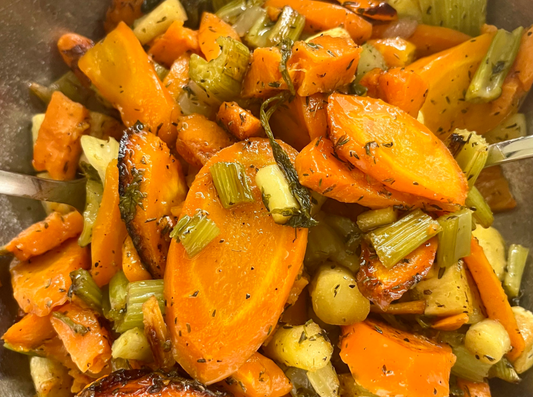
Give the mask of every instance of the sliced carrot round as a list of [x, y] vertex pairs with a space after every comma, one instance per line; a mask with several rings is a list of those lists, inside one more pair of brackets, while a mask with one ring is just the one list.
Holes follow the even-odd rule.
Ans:
[[464, 205], [467, 192], [467, 182], [462, 171], [446, 147], [428, 128], [406, 113], [395, 107], [373, 98], [334, 94], [329, 97], [328, 114], [330, 129], [330, 136], [339, 154], [365, 173], [398, 191], [416, 195], [444, 203]]
[[[188, 257], [182, 244], [173, 240], [169, 251], [165, 279], [165, 295], [167, 303], [167, 322], [170, 328], [176, 361], [191, 375], [207, 385], [223, 379], [237, 371], [261, 345], [273, 330], [280, 316], [294, 281], [301, 267], [307, 243], [307, 229], [296, 229], [276, 224], [263, 204], [261, 191], [255, 184], [255, 174], [261, 168], [275, 163], [268, 140], [257, 138], [235, 144], [218, 152], [198, 173], [183, 206], [182, 215], [193, 216], [199, 208], [207, 212], [220, 230], [220, 234], [198, 254], [192, 258]], [[218, 162], [241, 162], [246, 172], [255, 202], [238, 205], [225, 210], [220, 201], [209, 170], [210, 166]], [[297, 153], [285, 144], [285, 149], [293, 161]]]

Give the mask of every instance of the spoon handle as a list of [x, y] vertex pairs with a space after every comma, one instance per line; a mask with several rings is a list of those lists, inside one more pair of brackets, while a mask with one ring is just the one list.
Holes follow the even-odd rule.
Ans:
[[485, 168], [497, 165], [519, 160], [533, 157], [533, 136], [526, 136], [519, 138], [490, 145], [488, 151], [488, 156]]
[[78, 179], [70, 181], [59, 181], [4, 171], [0, 171], [0, 194], [46, 201], [57, 202], [71, 205], [83, 213], [85, 201], [85, 192], [86, 178]]

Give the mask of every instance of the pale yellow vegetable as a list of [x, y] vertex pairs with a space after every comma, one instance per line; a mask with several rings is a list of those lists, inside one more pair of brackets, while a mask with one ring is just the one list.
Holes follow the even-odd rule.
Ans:
[[513, 306], [512, 310], [517, 322], [517, 325], [525, 341], [525, 347], [524, 351], [516, 360], [513, 364], [517, 373], [521, 374], [533, 366], [533, 313], [519, 306]]
[[321, 397], [336, 397], [339, 395], [339, 391], [340, 385], [338, 377], [334, 367], [330, 362], [324, 367], [316, 371], [308, 371], [307, 376], [313, 388], [317, 393]]
[[143, 45], [149, 42], [166, 31], [174, 21], [187, 21], [187, 15], [179, 0], [166, 0], [148, 14], [140, 18], [134, 22], [134, 33]]
[[146, 337], [141, 329], [137, 328], [132, 328], [121, 334], [119, 338], [115, 340], [112, 346], [112, 358], [121, 358], [131, 360], [136, 360], [146, 362], [152, 361], [152, 352]]
[[44, 120], [45, 115], [46, 114], [43, 113], [39, 114], [35, 114], [32, 118], [32, 140], [35, 145], [35, 141], [36, 142], [39, 130]]
[[68, 373], [68, 369], [58, 362], [48, 358], [33, 356], [30, 360], [30, 372], [35, 388], [37, 397], [69, 397], [72, 395], [70, 391], [72, 380]]
[[505, 247], [505, 243], [502, 236], [495, 228], [491, 227], [486, 229], [478, 225], [476, 229], [472, 232], [473, 236], [477, 238], [489, 262], [500, 280], [503, 280], [505, 273], [505, 269], [507, 264], [505, 255], [506, 251]]
[[509, 335], [503, 325], [498, 321], [490, 319], [486, 319], [471, 326], [468, 330], [465, 337], [465, 347], [480, 361], [487, 364], [494, 364], [500, 361], [504, 355], [511, 349], [511, 343]]

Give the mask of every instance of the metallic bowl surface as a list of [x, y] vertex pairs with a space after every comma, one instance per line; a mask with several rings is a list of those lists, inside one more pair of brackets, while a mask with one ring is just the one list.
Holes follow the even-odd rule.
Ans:
[[[44, 106], [28, 94], [27, 83], [33, 81], [46, 84], [60, 76], [66, 69], [54, 45], [62, 33], [72, 31], [97, 39], [103, 36], [102, 21], [110, 0], [0, 0], [0, 169], [32, 174], [31, 160], [32, 150], [30, 127], [32, 114], [44, 111]], [[513, 192], [518, 202], [518, 210], [496, 216], [496, 226], [508, 241], [533, 247], [533, 163], [533, 159], [505, 166], [504, 171], [511, 183]], [[44, 216], [40, 203], [29, 200], [0, 196], [0, 246], [22, 230]], [[35, 393], [30, 379], [28, 361], [25, 356], [0, 348], [0, 397], [30, 397]], [[533, 0], [489, 0], [489, 22], [507, 29], [533, 24]], [[0, 256], [0, 336], [13, 322], [18, 311], [12, 295], [8, 270], [9, 259]], [[499, 382], [493, 382], [493, 397], [533, 397], [533, 371], [529, 371], [518, 386]], [[525, 294], [521, 303], [528, 309], [533, 309], [533, 270], [530, 264], [524, 279]], [[522, 110], [528, 114], [529, 131], [533, 131], [533, 98], [529, 97]]]

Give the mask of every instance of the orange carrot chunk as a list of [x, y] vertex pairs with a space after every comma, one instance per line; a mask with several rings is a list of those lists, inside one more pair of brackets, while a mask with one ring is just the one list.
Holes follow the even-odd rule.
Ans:
[[217, 114], [217, 119], [226, 129], [228, 131], [238, 139], [243, 140], [253, 137], [257, 137], [264, 136], [264, 131], [261, 122], [250, 112], [242, 108], [235, 102], [223, 102], [220, 107]]
[[456, 30], [444, 27], [419, 24], [413, 34], [408, 39], [409, 42], [415, 45], [417, 58], [420, 58], [432, 55], [439, 52], [444, 51], [468, 41], [471, 37], [466, 34]]
[[73, 33], [68, 33], [62, 36], [61, 36], [57, 43], [58, 49], [64, 61], [77, 77], [86, 87], [90, 87], [90, 81], [81, 71], [78, 66], [78, 61], [88, 50], [94, 46], [94, 42], [86, 37]]
[[334, 93], [329, 98], [328, 113], [331, 138], [339, 154], [362, 171], [378, 180], [378, 181], [399, 191], [427, 198], [442, 203], [464, 205], [467, 192], [467, 182], [462, 171], [444, 144], [425, 126], [401, 110], [376, 99], [351, 96]]
[[171, 67], [169, 72], [165, 78], [163, 82], [164, 87], [166, 87], [173, 99], [177, 101], [185, 86], [189, 80], [189, 68], [190, 54], [186, 53], [178, 57], [174, 62]]
[[25, 261], [32, 257], [40, 255], [56, 247], [65, 241], [71, 238], [76, 237], [80, 234], [83, 228], [83, 217], [78, 211], [73, 211], [63, 215], [58, 212], [53, 212], [42, 221], [34, 224], [22, 232], [8, 243], [5, 247], [9, 252], [13, 253], [18, 260]]
[[342, 360], [349, 366], [356, 383], [372, 393], [380, 395], [392, 395], [416, 397], [426, 397], [430, 396], [449, 397], [449, 380], [451, 368], [456, 360], [449, 345], [440, 345], [422, 336], [399, 330], [388, 325], [368, 318], [366, 321], [349, 326], [343, 327], [343, 336], [340, 355]]
[[[190, 375], [204, 383], [209, 384], [222, 380], [236, 372], [257, 350], [272, 332], [277, 323], [294, 282], [300, 270], [307, 242], [307, 229], [296, 229], [276, 224], [262, 202], [262, 194], [255, 182], [256, 170], [275, 163], [268, 139], [253, 138], [223, 149], [210, 159], [197, 175], [187, 196], [181, 215], [193, 216], [198, 210], [207, 211], [209, 219], [214, 222], [220, 231], [216, 238], [194, 257], [189, 258], [182, 244], [173, 240], [169, 251], [165, 281], [165, 296], [168, 303], [166, 315], [171, 334], [176, 360]], [[217, 162], [239, 162], [245, 169], [254, 202], [224, 210], [214, 186], [209, 168]], [[296, 152], [287, 145], [281, 144], [293, 162]]]
[[236, 397], [281, 397], [288, 393], [292, 387], [289, 380], [278, 366], [273, 361], [259, 353], [254, 353], [235, 373], [221, 383], [221, 387], [230, 392]]
[[348, 31], [352, 39], [358, 44], [362, 44], [370, 38], [372, 31], [372, 25], [361, 17], [341, 6], [334, 4], [319, 1], [305, 0], [267, 0], [264, 7], [271, 7], [281, 9], [286, 6], [289, 6], [305, 17], [305, 24], [304, 31], [313, 34], [341, 26]]
[[502, 171], [501, 166], [494, 166], [482, 170], [477, 180], [475, 185], [482, 195], [493, 212], [500, 212], [513, 209], [518, 205], [510, 189], [509, 183]]
[[122, 248], [122, 264], [124, 273], [129, 282], [134, 282], [148, 280], [152, 278], [150, 274], [146, 269], [142, 263], [137, 251], [130, 236], [128, 234], [124, 241]]
[[199, 46], [207, 61], [217, 58], [221, 52], [220, 46], [216, 41], [220, 36], [229, 37], [240, 42], [242, 41], [239, 36], [231, 26], [214, 14], [206, 12], [204, 12], [202, 16], [198, 33], [198, 38]]
[[69, 180], [75, 178], [79, 157], [82, 152], [80, 138], [89, 127], [89, 113], [85, 107], [72, 101], [59, 91], [55, 91], [49, 104], [42, 124], [39, 130], [38, 136], [34, 146], [33, 165], [37, 171], [47, 171], [54, 180]]
[[14, 296], [22, 310], [27, 313], [33, 313], [39, 316], [47, 316], [54, 307], [64, 304], [68, 298], [67, 294], [71, 284], [70, 272], [82, 268], [87, 270], [90, 266], [89, 249], [78, 246], [77, 239], [69, 239], [59, 246], [44, 254], [24, 262], [18, 262], [11, 266], [12, 283]]
[[155, 61], [167, 67], [171, 67], [173, 62], [188, 51], [195, 53], [200, 53], [200, 48], [198, 40], [198, 32], [187, 28], [183, 26], [183, 21], [174, 21], [165, 33], [161, 36], [155, 39], [148, 52], [149, 55], [152, 55]]
[[465, 396], [470, 397], [491, 397], [490, 387], [488, 383], [484, 382], [474, 382], [462, 379], [457, 377], [457, 384], [458, 388], [464, 392]]
[[442, 331], [455, 331], [465, 324], [467, 324], [469, 320], [469, 317], [467, 313], [462, 313], [443, 318], [436, 321], [430, 326], [433, 328]]
[[119, 174], [116, 160], [112, 160], [109, 164], [106, 171], [106, 179], [102, 199], [95, 223], [94, 223], [91, 241], [91, 247], [92, 263], [91, 274], [97, 285], [100, 287], [108, 284], [111, 279], [122, 267], [122, 245], [127, 234], [125, 225], [121, 218], [119, 207]]
[[101, 327], [95, 314], [92, 310], [87, 309], [83, 309], [73, 304], [69, 303], [53, 313], [51, 318], [51, 322], [60, 339], [62, 340], [67, 351], [80, 371], [84, 373], [88, 371], [96, 374], [101, 371], [111, 358], [110, 336], [105, 328]]
[[368, 43], [375, 47], [382, 55], [389, 67], [404, 67], [413, 62], [415, 56], [416, 46], [408, 41], [399, 37], [391, 38], [369, 40]]
[[517, 359], [523, 352], [525, 348], [525, 344], [524, 339], [519, 330], [513, 313], [507, 297], [504, 291], [500, 281], [494, 272], [492, 267], [486, 257], [483, 249], [475, 237], [472, 237], [471, 244], [471, 255], [464, 259], [477, 286], [488, 317], [491, 319], [497, 320], [504, 326], [508, 333], [511, 341], [512, 349], [507, 355], [511, 362]]
[[8, 344], [11, 349], [18, 351], [27, 353], [43, 344], [46, 340], [51, 339], [57, 335], [51, 324], [49, 315], [41, 317], [31, 313], [25, 316], [19, 321], [11, 326], [2, 337], [5, 343]]

